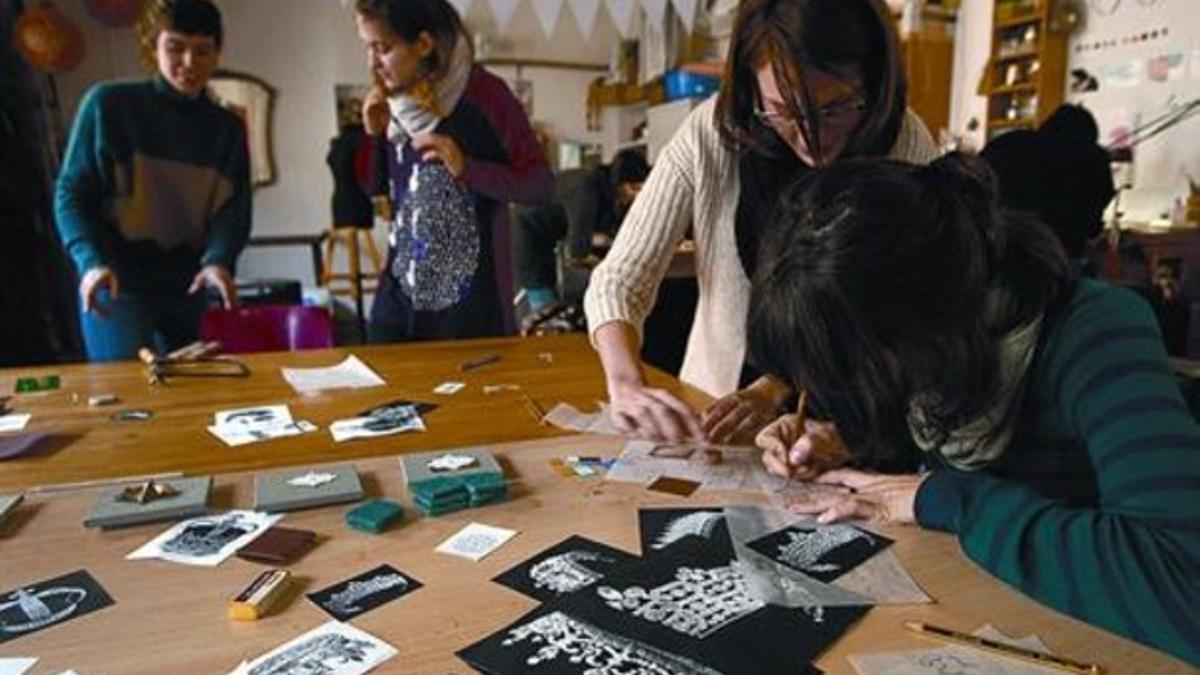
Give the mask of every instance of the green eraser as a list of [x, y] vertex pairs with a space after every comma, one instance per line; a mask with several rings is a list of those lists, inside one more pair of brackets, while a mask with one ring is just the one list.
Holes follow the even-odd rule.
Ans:
[[400, 505], [387, 500], [377, 499], [365, 503], [347, 512], [345, 518], [348, 525], [355, 529], [371, 533], [380, 533], [403, 518], [403, 510]]

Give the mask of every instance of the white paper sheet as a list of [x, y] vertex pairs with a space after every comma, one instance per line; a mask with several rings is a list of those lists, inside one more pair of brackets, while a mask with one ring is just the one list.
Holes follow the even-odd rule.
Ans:
[[[980, 650], [953, 645], [927, 650], [909, 650], [850, 655], [847, 659], [860, 675], [1001, 675], [1061, 675], [1062, 671], [1043, 667]], [[1050, 653], [1038, 637], [1033, 634], [1019, 639], [1007, 636], [989, 624], [973, 632], [976, 636], [1022, 647]]]
[[0, 433], [20, 431], [24, 429], [32, 417], [32, 414], [24, 413], [14, 413], [6, 415], [0, 416]]
[[17, 658], [0, 658], [0, 675], [22, 675], [36, 664], [39, 658], [34, 657], [19, 657]]
[[454, 395], [466, 387], [465, 383], [453, 381], [448, 381], [438, 385], [433, 390], [434, 393], [440, 395]]
[[254, 540], [282, 518], [282, 514], [268, 514], [252, 511], [236, 510], [223, 513], [199, 517], [180, 522], [128, 555], [126, 560], [155, 559], [197, 566], [212, 567], [218, 565], [242, 547]]
[[321, 368], [281, 368], [283, 378], [300, 394], [309, 394], [324, 390], [348, 388], [355, 389], [383, 386], [387, 383], [374, 371], [355, 356], [351, 355], [337, 365]]
[[397, 654], [397, 649], [373, 635], [346, 623], [331, 621], [282, 645], [250, 662], [243, 662], [228, 675], [264, 675], [282, 673], [319, 673], [323, 675], [360, 675], [370, 671]]
[[466, 558], [477, 562], [497, 549], [518, 533], [517, 531], [475, 523], [471, 523], [439, 545], [435, 550], [439, 552]]
[[731, 446], [721, 446], [722, 460], [719, 464], [708, 464], [703, 461], [703, 451], [696, 447], [688, 458], [655, 457], [651, 454], [659, 444], [641, 440], [628, 442], [605, 478], [617, 482], [628, 482], [646, 485], [663, 476], [684, 479], [700, 483], [700, 489], [733, 491], [757, 489], [757, 482], [753, 479], [751, 467], [757, 460], [758, 454], [750, 449]]

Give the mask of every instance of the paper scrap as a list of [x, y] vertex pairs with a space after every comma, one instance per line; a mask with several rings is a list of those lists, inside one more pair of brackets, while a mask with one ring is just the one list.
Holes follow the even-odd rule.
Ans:
[[321, 472], [321, 473], [310, 471], [302, 475], [287, 480], [287, 484], [298, 487], [306, 487], [315, 488], [333, 482], [337, 478], [336, 474]]
[[38, 657], [18, 657], [16, 658], [0, 658], [0, 675], [21, 675], [34, 666], [38, 662]]
[[300, 636], [249, 662], [243, 662], [228, 675], [264, 675], [268, 673], [320, 673], [324, 675], [360, 675], [368, 672], [397, 654], [397, 649], [373, 635], [350, 624], [333, 620]]
[[347, 388], [355, 389], [382, 386], [387, 384], [377, 373], [355, 356], [351, 355], [337, 365], [321, 368], [281, 368], [282, 376], [299, 394], [307, 394], [325, 390]]
[[600, 411], [595, 413], [584, 413], [570, 404], [560, 403], [555, 406], [543, 417], [543, 421], [558, 428], [583, 433], [589, 433], [609, 435], [620, 435], [620, 433], [612, 423], [609, 417], [606, 406], [602, 405]]
[[[1060, 675], [1062, 671], [1044, 667], [984, 651], [956, 645], [949, 645], [935, 649], [890, 651], [871, 654], [852, 654], [847, 659], [860, 675], [942, 675], [946, 673], [969, 673], [973, 675]], [[988, 624], [973, 632], [976, 636], [1043, 652], [1051, 653], [1037, 636], [1031, 635], [1017, 639], [1008, 636]]]
[[31, 419], [32, 414], [26, 413], [14, 413], [9, 415], [0, 416], [0, 433], [5, 433], [19, 431], [23, 430]]
[[48, 434], [42, 433], [23, 433], [0, 436], [0, 460], [15, 458], [29, 454], [37, 450], [42, 440], [48, 438]]
[[516, 535], [517, 531], [475, 523], [471, 523], [448, 539], [441, 543], [435, 550], [439, 552], [463, 557], [477, 562], [485, 557]]
[[268, 514], [252, 511], [237, 510], [219, 514], [199, 517], [180, 522], [126, 556], [127, 560], [151, 559], [155, 558], [175, 563], [209, 567], [217, 566], [236, 551], [255, 539], [283, 517], [279, 514]]
[[434, 393], [440, 395], [454, 395], [466, 387], [465, 383], [454, 381], [448, 381], [438, 385], [433, 390]]

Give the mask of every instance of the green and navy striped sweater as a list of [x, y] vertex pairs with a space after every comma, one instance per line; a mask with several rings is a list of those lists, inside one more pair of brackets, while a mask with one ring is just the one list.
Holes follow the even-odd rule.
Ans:
[[251, 202], [246, 134], [241, 119], [206, 96], [187, 98], [159, 77], [148, 81], [102, 83], [92, 88], [80, 104], [56, 188], [55, 215], [63, 245], [81, 274], [96, 266], [110, 266], [118, 275], [122, 290], [175, 292], [186, 288], [201, 265], [219, 264], [232, 271], [250, 233]]
[[1085, 279], [1047, 333], [1034, 365], [1016, 436], [1001, 460], [983, 472], [966, 472], [938, 467], [924, 482], [917, 495], [916, 516], [922, 526], [956, 533], [967, 556], [1002, 580], [1054, 609], [1178, 656], [1192, 665], [1200, 665], [1200, 431], [1176, 387], [1153, 313], [1133, 292]]

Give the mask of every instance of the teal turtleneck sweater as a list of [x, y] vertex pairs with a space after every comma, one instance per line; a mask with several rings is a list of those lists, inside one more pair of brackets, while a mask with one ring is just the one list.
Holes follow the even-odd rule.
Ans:
[[63, 244], [81, 275], [93, 267], [108, 266], [116, 271], [122, 290], [174, 292], [185, 289], [201, 265], [218, 264], [232, 271], [250, 233], [251, 205], [247, 144], [243, 121], [205, 96], [193, 99], [180, 94], [160, 77], [149, 81], [101, 83], [90, 90], [80, 105], [56, 187], [55, 216]]

